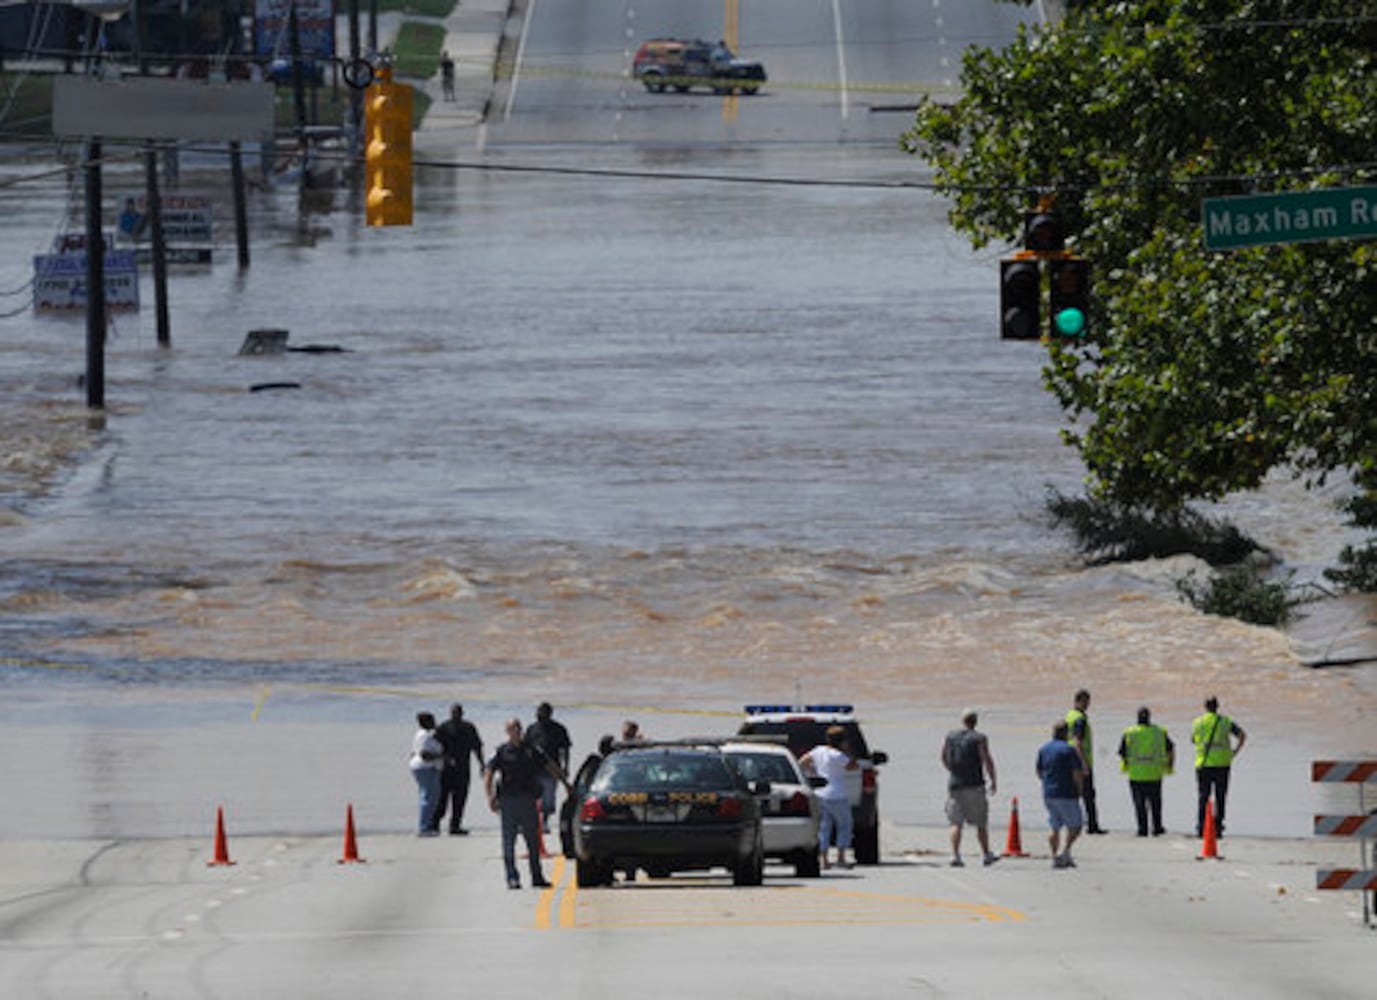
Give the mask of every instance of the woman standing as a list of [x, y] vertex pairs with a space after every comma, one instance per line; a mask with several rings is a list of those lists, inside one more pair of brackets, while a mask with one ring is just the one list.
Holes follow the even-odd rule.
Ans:
[[825, 735], [826, 743], [809, 750], [799, 760], [805, 772], [823, 778], [826, 783], [817, 791], [822, 812], [819, 834], [819, 852], [822, 869], [829, 869], [828, 849], [834, 830], [837, 849], [837, 863], [839, 867], [850, 868], [852, 864], [846, 860], [846, 851], [851, 845], [853, 822], [845, 772], [859, 770], [859, 765], [846, 747], [846, 731], [841, 725], [828, 726]]
[[436, 810], [441, 788], [441, 770], [443, 766], [443, 748], [435, 734], [436, 724], [433, 714], [429, 712], [420, 712], [417, 716], [418, 729], [413, 738], [412, 750], [409, 759], [409, 766], [418, 787], [419, 801], [418, 836], [437, 836]]

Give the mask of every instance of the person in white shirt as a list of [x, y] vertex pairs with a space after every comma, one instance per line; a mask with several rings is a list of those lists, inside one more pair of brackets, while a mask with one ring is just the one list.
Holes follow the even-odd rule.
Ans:
[[826, 783], [817, 791], [822, 812], [819, 834], [819, 853], [823, 870], [831, 867], [828, 857], [828, 848], [835, 832], [838, 866], [850, 869], [851, 863], [846, 860], [846, 851], [851, 845], [853, 821], [846, 781], [846, 772], [859, 769], [859, 765], [846, 747], [846, 732], [842, 726], [834, 725], [827, 728], [825, 735], [826, 743], [809, 750], [799, 759], [805, 773], [823, 778]]
[[417, 716], [418, 729], [413, 738], [412, 748], [408, 763], [418, 787], [419, 803], [418, 836], [437, 836], [436, 809], [440, 797], [444, 749], [435, 734], [436, 722], [432, 712], [419, 712]]

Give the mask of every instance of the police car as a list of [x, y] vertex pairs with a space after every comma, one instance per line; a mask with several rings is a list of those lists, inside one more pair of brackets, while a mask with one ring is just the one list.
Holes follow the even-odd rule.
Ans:
[[858, 864], [879, 864], [878, 767], [888, 761], [887, 753], [870, 750], [851, 704], [815, 704], [799, 706], [784, 704], [745, 705], [746, 718], [739, 728], [739, 735], [785, 737], [789, 750], [797, 757], [826, 742], [826, 730], [833, 725], [841, 726], [846, 732], [847, 746], [861, 767], [847, 775], [848, 794], [853, 816], [853, 853]]
[[666, 877], [675, 872], [727, 868], [736, 885], [757, 886], [763, 880], [765, 848], [759, 799], [770, 791], [764, 782], [747, 782], [718, 748], [695, 741], [661, 741], [632, 744], [619, 743], [602, 759], [589, 759], [576, 777], [569, 800], [572, 804], [561, 817], [561, 834], [565, 855], [575, 857], [578, 887], [611, 885], [616, 872], [644, 869], [653, 877]]
[[763, 791], [757, 796], [761, 805], [764, 852], [766, 858], [792, 864], [798, 877], [817, 877], [820, 873], [818, 834], [821, 810], [816, 794], [782, 737], [744, 738], [721, 743], [721, 750], [748, 784]]

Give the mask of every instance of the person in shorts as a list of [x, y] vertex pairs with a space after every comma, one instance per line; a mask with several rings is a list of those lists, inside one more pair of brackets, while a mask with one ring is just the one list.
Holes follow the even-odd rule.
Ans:
[[1079, 750], [1068, 741], [1070, 726], [1065, 720], [1060, 720], [1052, 728], [1052, 738], [1039, 749], [1036, 760], [1036, 773], [1041, 782], [1050, 830], [1049, 841], [1053, 857], [1052, 868], [1076, 868], [1070, 850], [1084, 826], [1080, 800], [1086, 766]]
[[986, 777], [989, 794], [995, 794], [997, 782], [995, 767], [989, 748], [986, 735], [977, 731], [978, 712], [967, 708], [961, 715], [962, 727], [948, 733], [942, 746], [941, 759], [949, 774], [946, 816], [951, 825], [952, 867], [964, 867], [960, 851], [964, 824], [975, 826], [985, 865], [989, 866], [1000, 859], [989, 848]]

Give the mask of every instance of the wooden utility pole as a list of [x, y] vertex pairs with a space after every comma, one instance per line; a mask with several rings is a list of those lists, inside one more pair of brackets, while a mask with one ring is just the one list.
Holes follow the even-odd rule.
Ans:
[[88, 141], [84, 173], [85, 184], [86, 233], [85, 238], [87, 295], [86, 380], [87, 406], [92, 409], [104, 409], [106, 310], [104, 272], [104, 238], [102, 222], [102, 180], [101, 171], [102, 143], [98, 137]]
[[250, 264], [249, 241], [246, 202], [246, 188], [243, 167], [241, 143], [236, 140], [230, 142], [230, 152], [235, 219], [236, 242], [239, 270], [247, 270]]
[[167, 284], [167, 252], [161, 199], [157, 173], [157, 151], [155, 143], [150, 141], [145, 148], [146, 199], [149, 219], [151, 260], [154, 284], [157, 344], [161, 347], [170, 347], [170, 325]]

